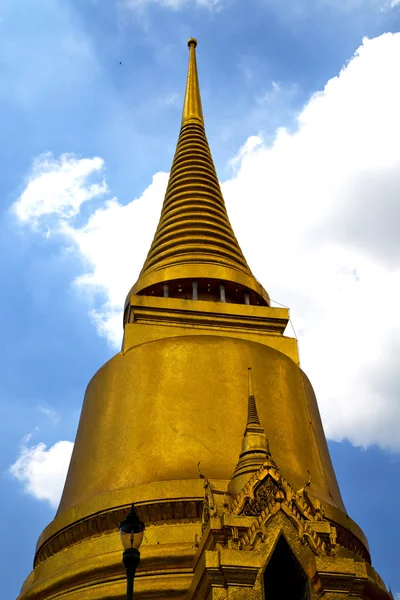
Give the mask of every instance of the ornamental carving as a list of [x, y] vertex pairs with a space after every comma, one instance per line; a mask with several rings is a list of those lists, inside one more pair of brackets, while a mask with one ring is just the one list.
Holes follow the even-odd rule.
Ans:
[[211, 517], [215, 516], [217, 512], [216, 505], [214, 497], [214, 486], [210, 482], [206, 476], [200, 471], [200, 461], [197, 466], [199, 477], [203, 480], [204, 490], [204, 498], [202, 516], [202, 532], [204, 532], [205, 527]]
[[259, 516], [268, 506], [268, 504], [275, 495], [278, 490], [278, 486], [272, 477], [268, 476], [254, 489], [254, 498], [246, 498], [241, 514], [245, 516]]
[[254, 474], [233, 503], [231, 509], [231, 514], [239, 516], [247, 516], [256, 517], [257, 521], [252, 525], [241, 541], [241, 548], [250, 549], [257, 543], [265, 539], [269, 523], [279, 511], [283, 511], [296, 528], [301, 542], [309, 545], [313, 552], [317, 554], [321, 551], [330, 551], [330, 539], [324, 540], [313, 528], [312, 523], [323, 519], [322, 507], [319, 501], [311, 498], [306, 490], [311, 481], [311, 473], [304, 487], [297, 491], [282, 477], [278, 467], [270, 455], [258, 471]]
[[[324, 518], [322, 502], [308, 494], [308, 490], [311, 483], [311, 472], [302, 488], [296, 490], [282, 476], [278, 467], [269, 453], [264, 463], [253, 475], [236, 498], [230, 505], [224, 492], [216, 489], [200, 469], [198, 464], [199, 477], [203, 480], [204, 496], [202, 515], [202, 536], [209, 525], [215, 540], [223, 546], [238, 550], [251, 550], [266, 540], [270, 523], [278, 514], [284, 513], [288, 520], [295, 526], [300, 542], [308, 545], [317, 556], [321, 553], [331, 557], [336, 555], [338, 546], [344, 546], [368, 560], [367, 552], [360, 542], [348, 531]], [[219, 517], [223, 522], [225, 514], [235, 517], [246, 517], [241, 526], [240, 519], [220, 528], [214, 528], [211, 522], [212, 517]], [[223, 501], [216, 503], [216, 495], [223, 495]], [[250, 516], [252, 525], [248, 526]]]
[[318, 534], [313, 529], [310, 524], [299, 512], [294, 505], [284, 500], [272, 499], [268, 506], [258, 518], [256, 522], [250, 527], [248, 531], [243, 537], [241, 541], [241, 547], [246, 550], [252, 549], [258, 541], [262, 542], [266, 539], [267, 531], [269, 523], [279, 511], [283, 512], [296, 528], [299, 539], [303, 544], [307, 542], [312, 551], [316, 554], [327, 550], [326, 546]]
[[310, 484], [311, 480], [311, 473], [307, 482], [301, 489], [297, 491], [282, 477], [279, 469], [270, 455], [265, 462], [251, 478], [237, 497], [233, 503], [231, 509], [232, 514], [258, 517], [263, 511], [267, 509], [273, 500], [288, 503], [294, 509], [298, 511], [301, 516], [307, 520], [315, 521], [323, 519], [323, 514], [321, 502], [317, 499], [311, 498], [307, 492], [307, 488]]

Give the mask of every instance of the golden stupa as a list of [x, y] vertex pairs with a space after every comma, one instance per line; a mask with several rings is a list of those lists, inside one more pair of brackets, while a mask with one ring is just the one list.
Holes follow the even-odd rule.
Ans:
[[18, 600], [122, 600], [125, 596], [125, 574], [117, 526], [133, 501], [146, 529], [135, 584], [135, 596], [145, 599], [230, 600], [268, 598], [285, 600], [366, 598], [387, 600], [392, 597], [372, 567], [366, 537], [345, 510], [331, 462], [313, 388], [299, 366], [296, 340], [283, 335], [289, 318], [287, 309], [271, 307], [268, 294], [252, 275], [230, 225], [204, 129], [195, 53], [196, 40], [189, 40], [189, 67], [181, 128], [158, 228], [139, 278], [128, 294], [124, 312], [124, 337], [122, 349], [95, 374], [86, 391], [73, 454], [58, 512], [38, 540], [33, 570], [25, 582]]

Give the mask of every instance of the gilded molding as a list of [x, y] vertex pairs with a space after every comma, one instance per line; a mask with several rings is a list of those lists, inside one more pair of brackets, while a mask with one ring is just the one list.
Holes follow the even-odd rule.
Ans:
[[[47, 540], [37, 551], [34, 562], [35, 567], [65, 548], [91, 537], [104, 534], [113, 533], [118, 530], [119, 524], [126, 515], [128, 507], [124, 506], [110, 511], [98, 513], [87, 518], [81, 520], [62, 530]], [[200, 521], [203, 510], [203, 502], [198, 500], [183, 500], [177, 501], [159, 502], [139, 505], [135, 507], [141, 520], [145, 522], [146, 526], [177, 522], [183, 523], [196, 521]]]
[[242, 331], [247, 333], [252, 330], [262, 333], [271, 333], [283, 335], [289, 320], [289, 314], [287, 309], [272, 307], [252, 306], [250, 310], [241, 305], [230, 303], [217, 305], [217, 311], [215, 302], [199, 301], [194, 302], [189, 300], [184, 303], [179, 299], [132, 295], [130, 298], [129, 307], [125, 312], [125, 323], [156, 324], [166, 324], [170, 326], [189, 326], [193, 328], [204, 328], [217, 327], [223, 329], [232, 329], [238, 332]]

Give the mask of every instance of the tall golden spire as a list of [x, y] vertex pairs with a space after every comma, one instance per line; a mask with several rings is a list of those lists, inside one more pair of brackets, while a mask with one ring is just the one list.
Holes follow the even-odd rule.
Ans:
[[195, 49], [197, 45], [197, 40], [193, 38], [188, 40], [189, 52], [189, 63], [187, 80], [182, 119], [182, 125], [192, 121], [199, 123], [204, 126], [203, 114], [197, 68]]
[[169, 295], [173, 295], [174, 286], [182, 288], [182, 281], [196, 281], [205, 291], [210, 290], [211, 285], [228, 284], [227, 295], [240, 294], [242, 298], [246, 293], [250, 304], [269, 305], [268, 295], [251, 273], [230, 224], [205, 132], [195, 53], [197, 42], [192, 38], [188, 41], [189, 51], [189, 65], [180, 133], [158, 226], [155, 236], [138, 280], [128, 296], [135, 294], [163, 296], [163, 284], [170, 283]]

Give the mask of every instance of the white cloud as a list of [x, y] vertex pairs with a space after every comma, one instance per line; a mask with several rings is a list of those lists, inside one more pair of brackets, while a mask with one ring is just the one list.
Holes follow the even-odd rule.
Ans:
[[311, 11], [327, 10], [347, 14], [362, 12], [365, 16], [369, 13], [376, 13], [389, 11], [400, 4], [400, 0], [305, 0], [295, 3], [290, 0], [267, 0], [268, 4], [276, 10], [283, 14], [285, 19], [299, 19], [308, 18]]
[[58, 413], [54, 410], [48, 407], [44, 406], [39, 406], [38, 408], [39, 412], [40, 412], [46, 416], [52, 421], [55, 426], [59, 423], [59, 417]]
[[194, 5], [198, 7], [206, 8], [210, 10], [218, 8], [221, 4], [221, 0], [118, 0], [121, 7], [132, 9], [143, 8], [152, 4], [157, 4], [165, 8], [176, 10], [178, 10], [188, 5]]
[[24, 484], [25, 491], [40, 500], [48, 501], [53, 508], [57, 507], [61, 496], [70, 460], [73, 447], [73, 443], [68, 441], [60, 441], [56, 443], [48, 449], [44, 443], [40, 443], [34, 446], [29, 447], [25, 445], [30, 440], [25, 438], [19, 457], [15, 463], [10, 467], [10, 472], [16, 479]]
[[33, 431], [25, 435], [22, 440], [22, 445], [24, 445], [28, 444], [34, 434], [35, 435], [39, 430], [38, 426], [37, 428], [36, 426]]
[[[299, 335], [302, 364], [315, 387], [328, 437], [338, 440], [348, 437], [354, 444], [367, 445], [376, 443], [385, 448], [400, 451], [399, 427], [400, 423], [400, 377], [395, 360], [400, 348], [400, 246], [396, 229], [400, 218], [400, 122], [397, 115], [400, 102], [400, 34], [386, 34], [372, 40], [365, 39], [359, 50], [338, 76], [328, 82], [324, 90], [313, 95], [298, 117], [298, 130], [292, 134], [284, 128], [277, 131], [275, 141], [269, 146], [260, 135], [250, 137], [232, 161], [233, 175], [223, 186], [230, 217], [249, 264], [274, 299], [291, 307], [294, 324]], [[87, 272], [75, 281], [79, 289], [103, 294], [103, 303], [95, 302], [92, 317], [100, 333], [116, 346], [122, 334], [120, 311], [126, 294], [139, 272], [156, 227], [167, 176], [159, 172], [141, 197], [123, 206], [114, 198], [93, 213], [86, 225], [77, 229], [68, 218], [70, 209], [64, 206], [62, 223], [56, 226], [77, 246]], [[84, 197], [87, 182], [80, 180], [78, 188]]]
[[168, 178], [167, 173], [159, 173], [154, 176], [151, 184], [139, 198], [123, 206], [115, 199], [110, 200], [92, 214], [87, 224], [80, 228], [75, 228], [68, 222], [63, 223], [62, 230], [65, 236], [75, 243], [88, 269], [86, 273], [75, 280], [75, 285], [80, 289], [95, 295], [103, 295], [105, 302], [91, 313], [91, 317], [101, 335], [105, 336], [115, 348], [121, 344], [122, 322], [121, 312], [126, 295], [139, 273], [154, 235]]
[[[78, 214], [83, 202], [105, 195], [107, 188], [104, 173], [104, 162], [101, 158], [85, 159], [66, 153], [57, 159], [46, 153], [35, 161], [25, 189], [10, 209], [21, 223], [41, 231], [46, 239], [52, 234], [61, 235], [67, 244], [77, 249], [87, 271], [75, 280], [76, 289], [90, 295], [92, 304], [97, 306], [89, 313], [100, 335], [104, 335], [115, 348], [121, 342], [121, 309], [126, 295], [137, 275], [145, 258], [154, 233], [168, 179], [168, 173], [155, 174], [151, 185], [143, 192], [142, 196], [126, 205], [121, 205], [116, 198], [105, 201], [102, 206], [93, 212], [86, 224], [80, 228], [76, 226], [74, 217]], [[97, 298], [104, 300], [100, 307]], [[95, 182], [96, 176], [101, 182]]]
[[271, 87], [265, 92], [256, 98], [257, 103], [262, 104], [270, 103], [271, 101], [276, 100], [278, 99], [279, 95], [279, 94], [282, 90], [281, 85], [275, 81], [271, 81]]
[[104, 179], [99, 183], [90, 183], [90, 179], [93, 175], [102, 171], [105, 162], [97, 156], [91, 159], [77, 157], [71, 154], [63, 154], [57, 159], [50, 153], [45, 153], [36, 159], [26, 187], [12, 208], [20, 221], [37, 224], [41, 217], [51, 215], [66, 218], [70, 218], [79, 213], [80, 208], [83, 203], [94, 198], [100, 197], [107, 193], [108, 189]]
[[224, 185], [231, 219], [249, 263], [275, 299], [290, 306], [300, 341], [302, 364], [316, 388], [327, 434], [333, 440], [348, 437], [356, 444], [378, 443], [383, 447], [400, 450], [398, 431], [400, 423], [400, 378], [392, 361], [400, 344], [400, 319], [395, 308], [400, 301], [400, 248], [396, 225], [400, 219], [399, 195], [400, 191], [400, 124], [397, 117], [400, 100], [400, 78], [397, 66], [400, 56], [400, 35], [387, 34], [373, 40], [365, 40], [353, 59], [339, 75], [328, 83], [324, 91], [314, 95], [299, 116], [297, 133], [291, 134], [285, 129], [278, 131], [274, 144], [268, 148], [261, 138], [249, 140], [240, 153], [240, 166], [235, 177]]

